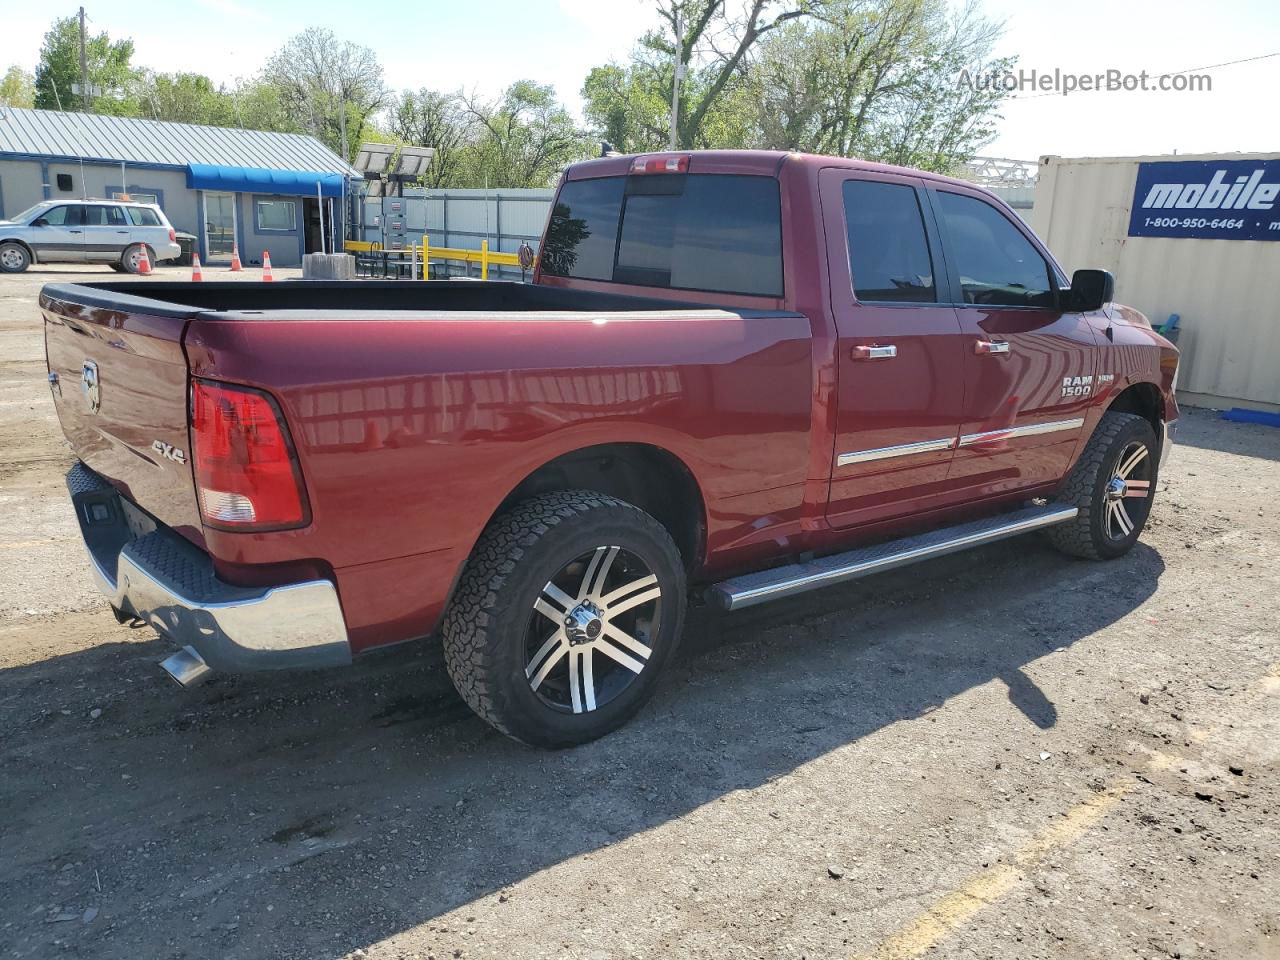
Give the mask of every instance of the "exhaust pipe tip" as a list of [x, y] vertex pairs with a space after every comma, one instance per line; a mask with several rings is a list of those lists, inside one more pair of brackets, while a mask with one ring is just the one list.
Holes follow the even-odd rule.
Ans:
[[189, 646], [185, 646], [161, 662], [160, 666], [171, 679], [184, 689], [199, 685], [209, 678], [213, 672], [197, 651]]

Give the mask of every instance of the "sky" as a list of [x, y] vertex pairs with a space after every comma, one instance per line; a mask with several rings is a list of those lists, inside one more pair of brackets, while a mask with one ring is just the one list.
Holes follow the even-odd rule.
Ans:
[[[495, 93], [524, 77], [554, 84], [561, 99], [579, 112], [581, 83], [591, 66], [625, 58], [637, 37], [654, 22], [651, 3], [640, 0], [487, 0], [482, 4], [428, 0], [370, 7], [328, 0], [201, 0], [149, 5], [143, 18], [131, 3], [90, 3], [86, 7], [91, 29], [135, 40], [135, 63], [161, 71], [195, 70], [224, 83], [251, 76], [292, 34], [312, 24], [330, 28], [340, 37], [375, 49], [391, 86]], [[982, 155], [1033, 160], [1043, 155], [1092, 156], [1280, 150], [1280, 55], [1209, 71], [1213, 88], [1206, 92], [1099, 92], [1022, 96], [1005, 103], [996, 140], [981, 150]], [[1212, 4], [1198, 0], [980, 0], [984, 14], [1005, 24], [997, 54], [1017, 56], [1024, 71], [1091, 73], [1113, 70], [1158, 74], [1280, 53], [1280, 1], [1237, 0]], [[78, 7], [55, 0], [5, 11], [6, 54], [33, 70], [42, 37], [53, 17], [74, 14]]]

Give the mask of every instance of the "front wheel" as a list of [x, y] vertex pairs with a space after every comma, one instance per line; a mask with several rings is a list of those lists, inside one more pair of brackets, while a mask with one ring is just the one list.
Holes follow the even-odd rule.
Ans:
[[1048, 528], [1046, 532], [1051, 542], [1064, 553], [1089, 559], [1110, 559], [1128, 552], [1136, 542], [1148, 519], [1155, 490], [1159, 452], [1154, 430], [1147, 420], [1134, 414], [1107, 412], [1101, 419], [1057, 500], [1078, 507], [1080, 513], [1071, 521]]
[[478, 715], [507, 735], [533, 745], [556, 748], [588, 742], [621, 726], [649, 699], [680, 638], [685, 604], [685, 577], [680, 554], [665, 527], [635, 505], [593, 491], [573, 490], [533, 497], [494, 519], [481, 537], [465, 569], [442, 626], [447, 669], [460, 694]]
[[31, 255], [21, 243], [5, 243], [0, 246], [0, 271], [8, 273], [19, 273], [25, 271], [31, 263]]

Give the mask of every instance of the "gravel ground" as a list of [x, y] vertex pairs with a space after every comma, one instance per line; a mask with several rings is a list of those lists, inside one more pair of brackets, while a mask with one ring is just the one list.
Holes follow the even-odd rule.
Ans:
[[680, 661], [653, 703], [622, 732], [572, 752], [534, 752], [489, 731], [453, 694], [434, 646], [407, 646], [335, 672], [216, 679], [191, 693], [173, 687], [155, 666], [167, 648], [150, 630], [118, 626], [92, 591], [61, 481], [69, 458], [48, 399], [35, 295], [41, 283], [75, 274], [55, 268], [0, 280], [0, 889], [0, 956], [111, 958], [831, 957], [1280, 958], [1280, 510], [1280, 430], [1225, 422], [1189, 409], [1145, 538], [1129, 556], [1106, 565], [1067, 560], [1032, 536], [728, 617], [694, 610]]

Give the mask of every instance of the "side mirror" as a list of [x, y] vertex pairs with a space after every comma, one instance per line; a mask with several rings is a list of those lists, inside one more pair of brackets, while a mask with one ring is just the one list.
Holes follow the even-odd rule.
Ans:
[[1115, 277], [1108, 271], [1097, 269], [1079, 269], [1073, 273], [1066, 306], [1071, 312], [1088, 312], [1097, 310], [1114, 299]]
[[48, 226], [48, 221], [42, 217], [38, 218], [31, 223], [31, 226], [38, 227], [43, 227]]

